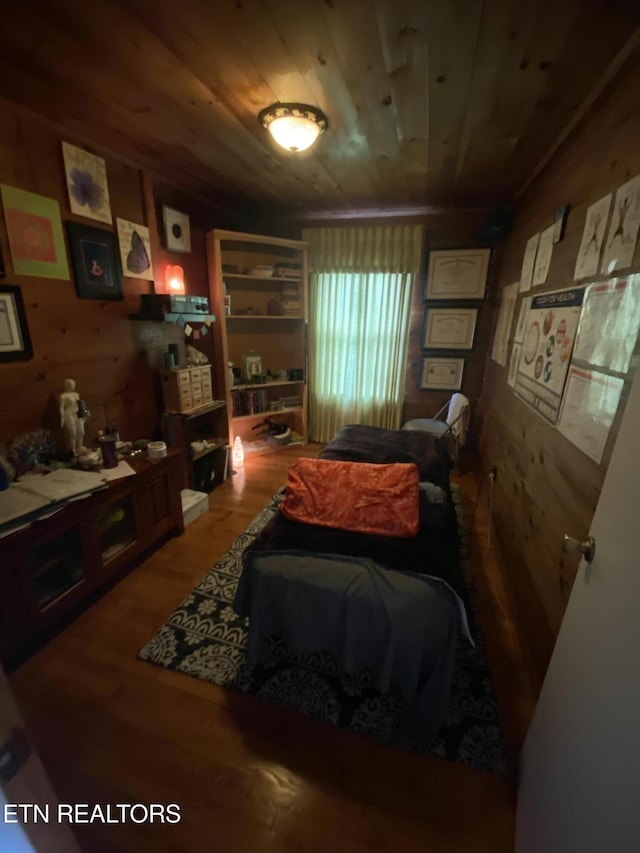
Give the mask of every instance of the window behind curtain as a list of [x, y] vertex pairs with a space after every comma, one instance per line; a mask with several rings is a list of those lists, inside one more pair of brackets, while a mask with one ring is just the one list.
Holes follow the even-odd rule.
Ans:
[[328, 441], [341, 426], [351, 422], [395, 428], [400, 425], [413, 275], [405, 273], [373, 272], [330, 272], [312, 274], [310, 293], [310, 409], [311, 437], [315, 440]]

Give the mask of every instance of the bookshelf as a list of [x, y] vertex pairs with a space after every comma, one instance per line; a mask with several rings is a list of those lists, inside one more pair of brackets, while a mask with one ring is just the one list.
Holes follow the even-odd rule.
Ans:
[[[266, 443], [259, 427], [265, 419], [290, 427], [293, 446], [307, 442], [307, 246], [304, 242], [215, 229], [207, 235], [211, 303], [218, 306], [221, 329], [229, 439], [231, 446], [236, 436], [240, 436], [246, 451], [282, 450], [291, 445], [272, 447]], [[249, 377], [242, 375], [244, 356], [251, 353], [260, 355], [261, 372]], [[236, 375], [232, 384], [229, 363], [234, 365]]]

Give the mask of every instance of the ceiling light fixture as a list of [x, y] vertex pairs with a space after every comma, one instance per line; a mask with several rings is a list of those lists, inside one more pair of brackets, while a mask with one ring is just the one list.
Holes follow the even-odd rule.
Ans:
[[321, 110], [313, 106], [297, 103], [275, 103], [261, 111], [258, 116], [258, 120], [263, 127], [267, 129], [273, 138], [282, 148], [295, 153], [307, 150], [328, 127], [328, 119]]

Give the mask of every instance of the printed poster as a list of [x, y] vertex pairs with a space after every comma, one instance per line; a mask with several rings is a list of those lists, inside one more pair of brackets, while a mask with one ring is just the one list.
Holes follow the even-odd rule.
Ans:
[[153, 272], [151, 256], [149, 228], [118, 218], [117, 219], [117, 232], [123, 272], [124, 276], [129, 277], [153, 280]]
[[515, 387], [516, 380], [521, 353], [522, 346], [518, 343], [514, 343], [512, 347], [511, 357], [509, 365], [508, 378], [508, 383], [511, 388]]
[[72, 213], [110, 224], [112, 219], [105, 161], [89, 152], [63, 141], [62, 145], [66, 179], [70, 206]]
[[499, 314], [495, 332], [491, 357], [502, 366], [506, 366], [507, 358], [509, 337], [513, 320], [515, 305], [518, 294], [519, 285], [517, 282], [504, 288], [502, 294]]
[[528, 240], [526, 246], [521, 269], [520, 288], [520, 292], [525, 292], [530, 290], [532, 281], [540, 234], [538, 233]]
[[585, 225], [574, 272], [574, 279], [582, 278], [596, 275], [598, 271], [600, 256], [604, 239], [607, 221], [611, 204], [612, 194], [610, 194], [588, 207]]
[[584, 292], [581, 287], [568, 290], [546, 293], [533, 298], [525, 323], [525, 330], [514, 392], [552, 425], [556, 424], [560, 408], [565, 379], [567, 374], [580, 315]]
[[558, 424], [558, 429], [574, 444], [597, 463], [601, 462], [611, 426], [616, 415], [625, 380], [594, 371], [587, 371], [572, 365], [570, 369]]
[[585, 290], [584, 303], [580, 319], [573, 358], [591, 365], [620, 373], [628, 373], [632, 355], [634, 351], [640, 325], [640, 273], [628, 277], [592, 284]]
[[524, 335], [526, 319], [527, 319], [529, 310], [530, 310], [532, 297], [523, 297], [520, 307], [520, 310], [514, 336], [514, 341], [517, 343], [522, 343]]
[[540, 235], [535, 261], [532, 284], [534, 286], [542, 285], [546, 283], [553, 250], [553, 241], [555, 225], [552, 225], [543, 231]]
[[631, 266], [634, 255], [640, 221], [640, 176], [635, 177], [617, 189], [609, 231], [607, 235], [601, 267], [601, 273], [609, 275], [616, 270]]
[[9, 242], [15, 274], [66, 280], [70, 278], [58, 201], [4, 184], [0, 187]]

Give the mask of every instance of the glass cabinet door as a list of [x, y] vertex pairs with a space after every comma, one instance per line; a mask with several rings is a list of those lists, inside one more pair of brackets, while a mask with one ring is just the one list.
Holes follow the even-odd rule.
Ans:
[[131, 496], [127, 495], [117, 501], [104, 508], [96, 518], [96, 529], [100, 554], [103, 565], [107, 564], [136, 541], [136, 530], [133, 503]]
[[79, 529], [71, 529], [29, 548], [28, 567], [34, 590], [36, 604], [39, 611], [43, 611], [67, 592], [85, 579], [81, 536]]

